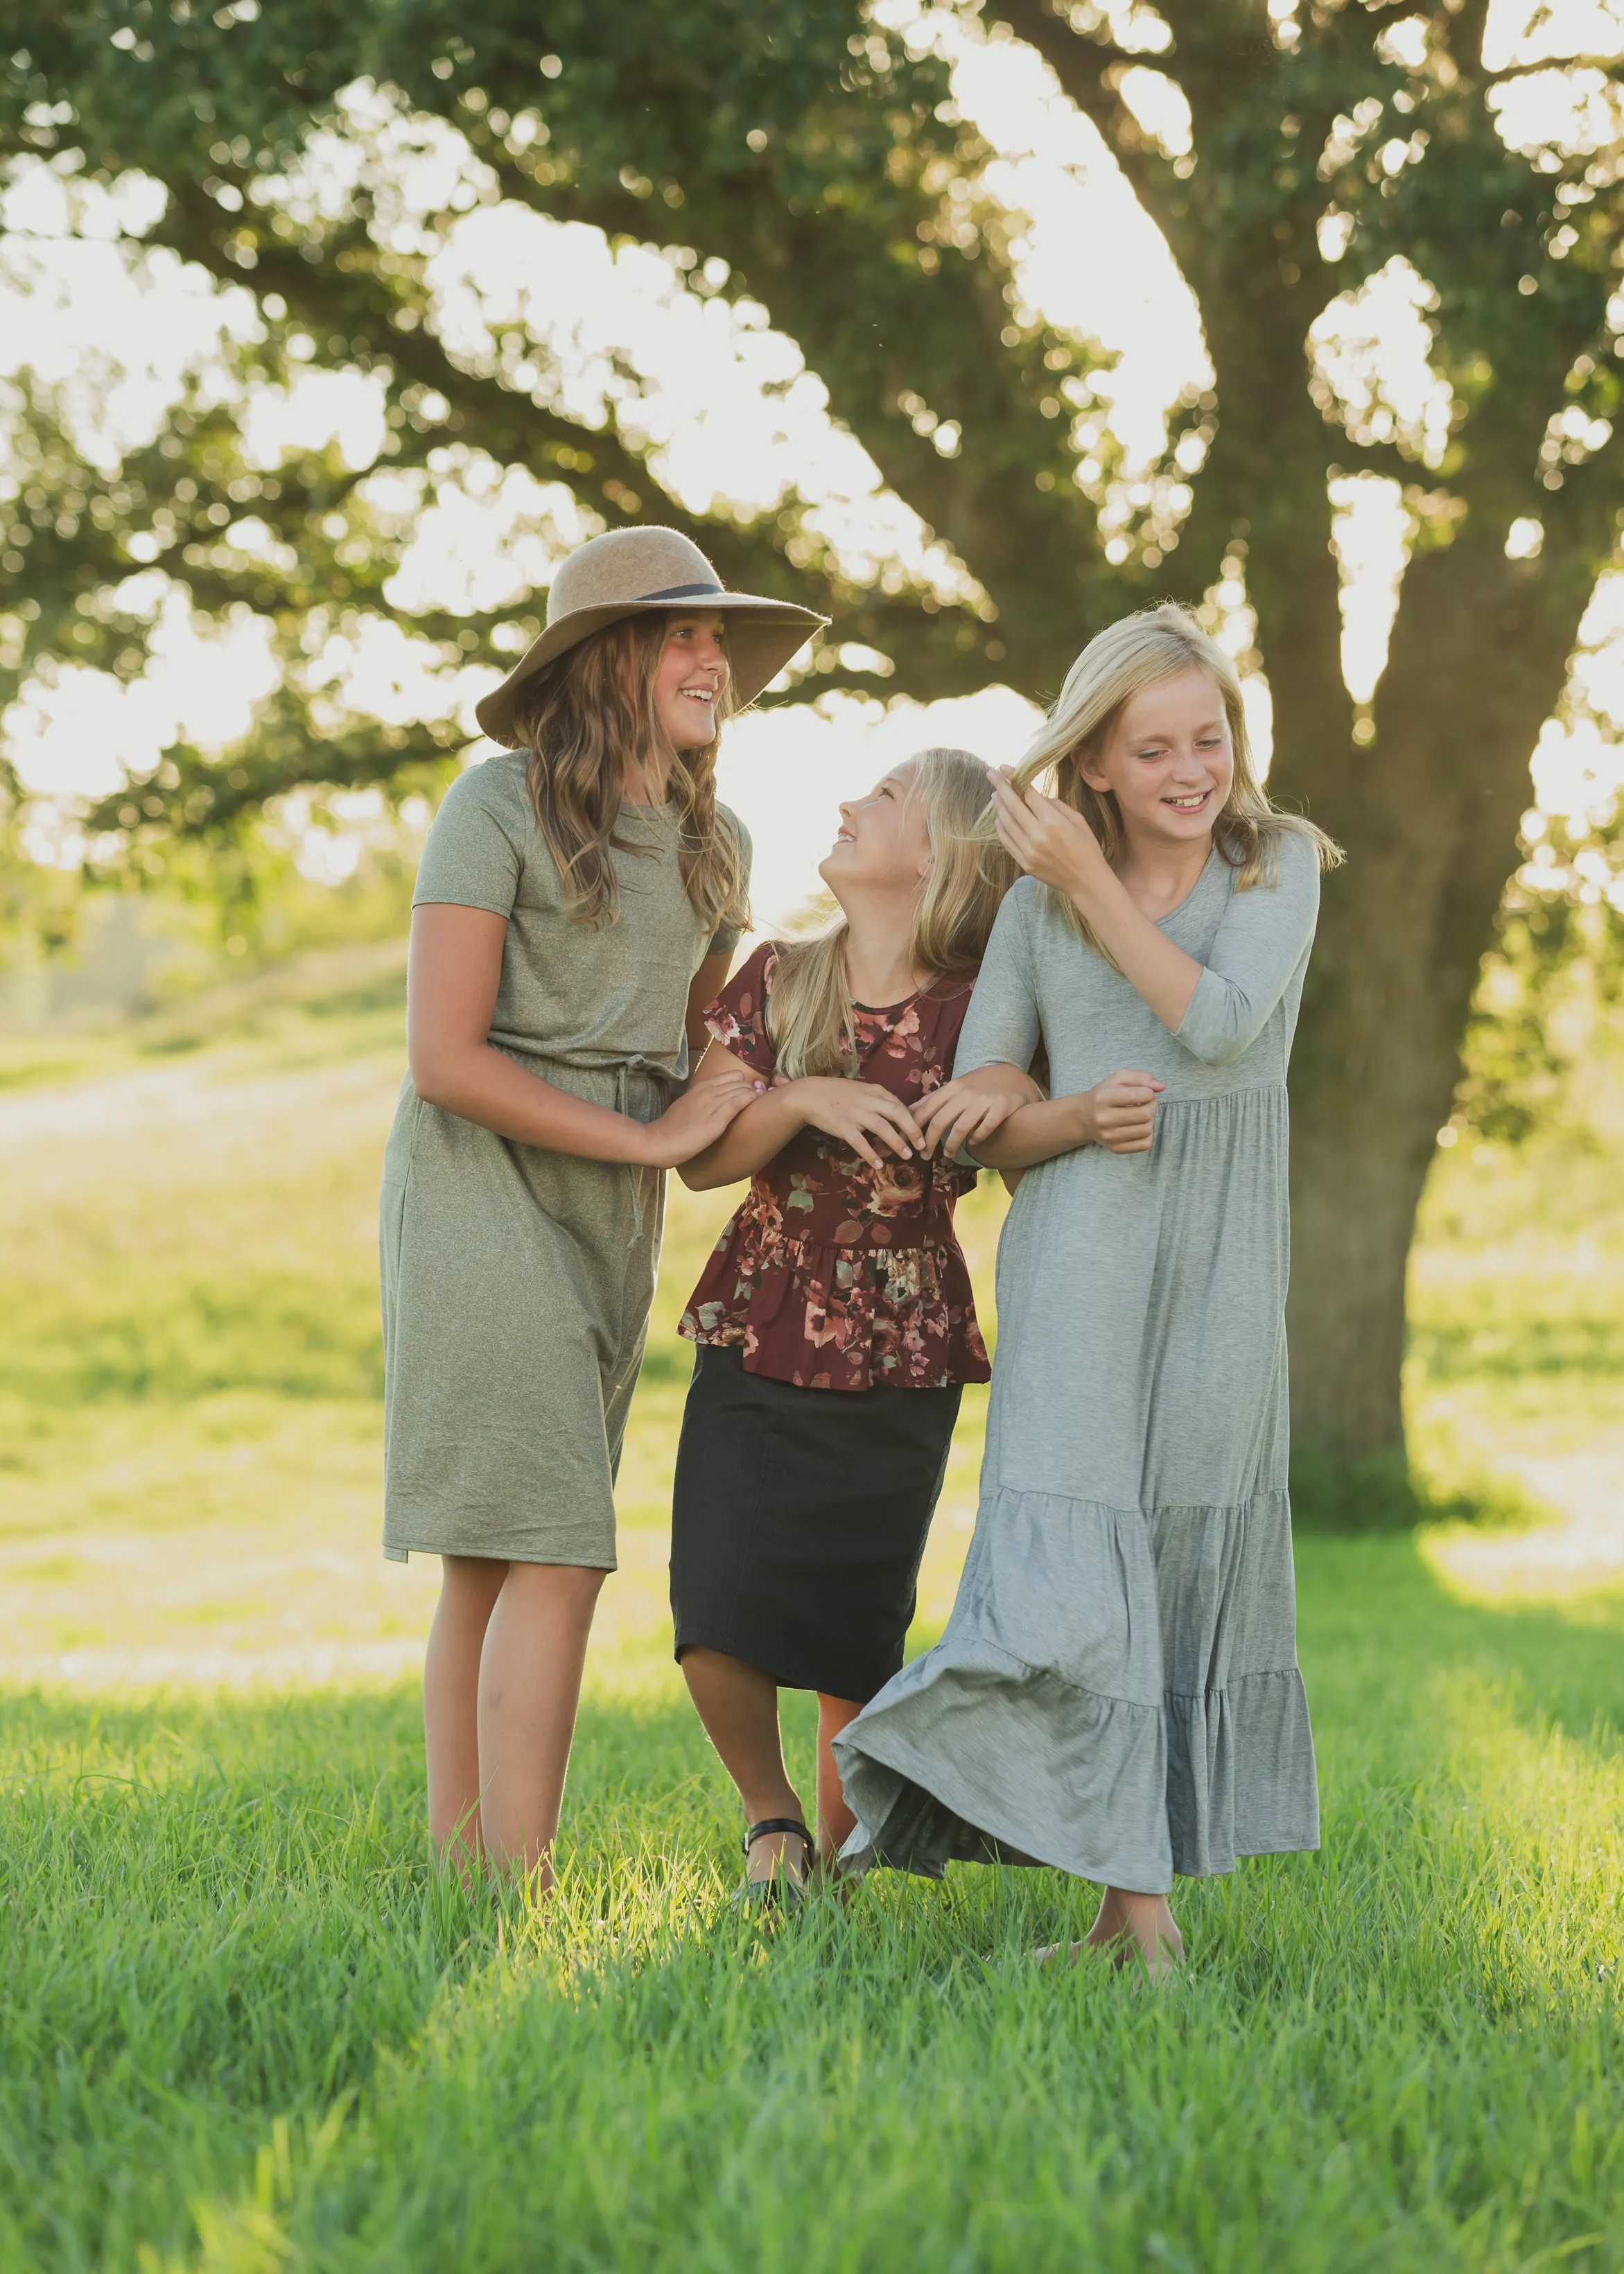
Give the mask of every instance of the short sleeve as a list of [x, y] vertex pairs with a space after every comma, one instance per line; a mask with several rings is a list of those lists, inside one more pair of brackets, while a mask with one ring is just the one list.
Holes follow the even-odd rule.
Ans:
[[1278, 873], [1274, 884], [1233, 893], [1175, 1038], [1205, 1065], [1233, 1064], [1255, 1042], [1306, 957], [1316, 929], [1320, 894], [1318, 849], [1305, 836], [1283, 832], [1278, 845]]
[[[753, 844], [748, 832], [742, 821], [729, 809], [718, 807], [718, 815], [733, 831], [739, 851], [741, 895], [747, 899], [753, 859]], [[722, 927], [712, 936], [706, 951], [707, 955], [732, 954], [742, 935], [737, 925]]]
[[1027, 925], [1036, 888], [1022, 879], [1006, 895], [996, 920], [959, 1040], [952, 1072], [958, 1078], [990, 1064], [1007, 1063], [1026, 1071], [1033, 1064], [1041, 1043], [1041, 1021]]
[[776, 1053], [768, 1031], [766, 1013], [767, 995], [778, 951], [776, 943], [768, 943], [756, 951], [703, 1012], [704, 1022], [712, 1037], [754, 1072], [768, 1077], [776, 1070]]
[[481, 908], [505, 917], [512, 915], [523, 869], [527, 827], [508, 810], [495, 778], [484, 779], [485, 765], [471, 767], [451, 784], [427, 835], [414, 889], [413, 904], [447, 903]]

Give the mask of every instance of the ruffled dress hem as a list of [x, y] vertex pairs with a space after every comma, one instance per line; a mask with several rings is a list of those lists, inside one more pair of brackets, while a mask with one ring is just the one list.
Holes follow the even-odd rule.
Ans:
[[[880, 1865], [939, 1880], [950, 1861], [1051, 1866], [1093, 1883], [1166, 1894], [1174, 1878], [1221, 1876], [1244, 1856], [1318, 1849], [1318, 1797], [1311, 1765], [1305, 1791], [1294, 1766], [1312, 1758], [1305, 1694], [1297, 1667], [1253, 1671], [1198, 1696], [1168, 1692], [1160, 1708], [1088, 1690], [1049, 1668], [1034, 1667], [981, 1636], [955, 1646], [949, 1638], [900, 1675], [833, 1745], [847, 1799], [860, 1820], [841, 1854], [848, 1871]], [[905, 1736], [910, 1699], [928, 1684], [931, 1698], [929, 1751]], [[1015, 1796], [999, 1771], [1013, 1757], [1024, 1760], [1023, 1790]], [[1282, 1811], [1270, 1803], [1295, 1787], [1296, 1804]]]

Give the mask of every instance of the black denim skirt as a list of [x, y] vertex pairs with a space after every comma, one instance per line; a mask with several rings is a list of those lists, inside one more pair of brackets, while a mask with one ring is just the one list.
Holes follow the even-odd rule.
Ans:
[[861, 1392], [803, 1389], [745, 1371], [739, 1349], [699, 1344], [678, 1450], [673, 1502], [671, 1584], [677, 1657], [695, 1646], [726, 1653], [766, 1672], [780, 1684], [865, 1703], [898, 1670], [914, 1608], [917, 1572], [944, 1472], [962, 1388], [915, 1389], [880, 1384]]

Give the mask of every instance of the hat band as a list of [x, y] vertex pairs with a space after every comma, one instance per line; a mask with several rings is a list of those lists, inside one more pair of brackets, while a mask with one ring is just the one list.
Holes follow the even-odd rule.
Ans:
[[720, 583], [692, 584], [658, 590], [641, 596], [643, 602], [653, 602], [695, 598], [724, 593], [725, 588]]

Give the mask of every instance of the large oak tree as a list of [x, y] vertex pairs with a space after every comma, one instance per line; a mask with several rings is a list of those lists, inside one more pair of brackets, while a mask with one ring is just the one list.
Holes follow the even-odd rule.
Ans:
[[[1195, 601], [1241, 562], [1274, 702], [1274, 786], [1342, 839], [1350, 859], [1330, 885], [1296, 1064], [1294, 1398], [1298, 1439], [1312, 1457], [1371, 1483], [1402, 1457], [1399, 1389], [1406, 1259], [1417, 1198], [1458, 1077], [1460, 1035], [1517, 844], [1534, 738], [1560, 698], [1582, 611], [1617, 542], [1624, 459], [1610, 440], [1619, 390], [1608, 301], [1618, 287], [1620, 97], [1605, 60], [1581, 59], [1566, 129], [1517, 129], [1517, 105], [1541, 65], [1485, 61], [1485, 0], [1421, 7], [1350, 0], [1165, 0], [1151, 8], [987, 0], [984, 23], [1036, 48], [1111, 148], [1195, 292], [1216, 381], [1177, 410], [1169, 440], [1194, 496], [1181, 522], [1165, 484], [1107, 560], [1097, 511], [1111, 465], [1087, 389], [1093, 351], [1023, 312], [1006, 226], [976, 184], [984, 154], [956, 116], [943, 63], [844, 0], [764, 0], [675, 11], [637, 0], [490, 1], [476, 13], [440, 0], [237, 0], [212, 12], [187, 0], [71, 0], [13, 31], [0, 136], [12, 154], [78, 152], [93, 177], [147, 172], [169, 192], [150, 238], [261, 296], [267, 336], [235, 350], [243, 375], [283, 373], [291, 347], [386, 379], [393, 465], [420, 466], [451, 440], [566, 482], [607, 525], [656, 516], [691, 529], [727, 574], [762, 590], [823, 588], [840, 636], [891, 659], [890, 689], [930, 697], [997, 681], [1049, 693], [1085, 636], [1128, 606], [1164, 593]], [[723, 264], [694, 288], [750, 295], [796, 343], [886, 479], [965, 563], [974, 586], [963, 600], [853, 579], [796, 498], [762, 516], [691, 517], [662, 487], [632, 419], [584, 425], [560, 403], [523, 325], [454, 356], [435, 335], [423, 241], [383, 227], [365, 169], [350, 197], [325, 206], [286, 186], [357, 80], [457, 128], [500, 198]], [[0, 660], [13, 686], [48, 655], [139, 671], [143, 629], [109, 597], [136, 560], [154, 557], [214, 612], [244, 601], [274, 621], [290, 659], [317, 611], [379, 609], [403, 534], [379, 520], [354, 470], [318, 453], [268, 476], [244, 461], [233, 403], [198, 393], [109, 485], [85, 467], [47, 389], [34, 388], [17, 433], [22, 464], [4, 561], [17, 592]], [[401, 782], [447, 749], [448, 729], [334, 724], [294, 670], [225, 765], [184, 749], [94, 817], [102, 840], [151, 864], [186, 835], [218, 843], [273, 794], [297, 783]], [[1450, 391], [1446, 430], [1425, 437], [1328, 385], [1307, 343], [1325, 305], [1402, 256], [1429, 288], [1433, 369]], [[1403, 484], [1415, 531], [1387, 669], [1367, 712], [1344, 689], [1328, 485], [1362, 469]], [[454, 655], [477, 649], [490, 626], [429, 611], [416, 627]], [[222, 531], [251, 510], [282, 546], [247, 558]], [[1189, 106], [1190, 137], [1154, 124], [1171, 86]], [[811, 687], [851, 679], [831, 648]]]

